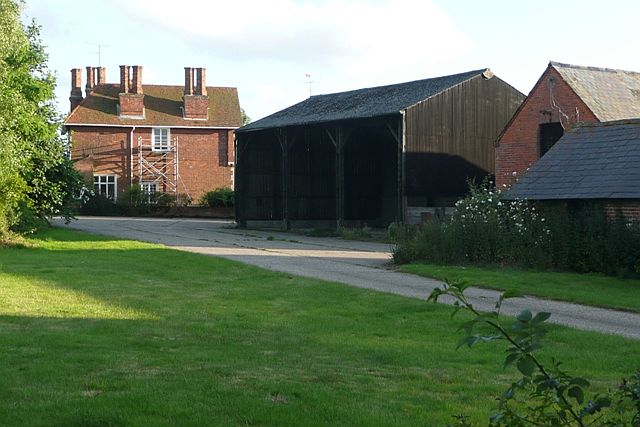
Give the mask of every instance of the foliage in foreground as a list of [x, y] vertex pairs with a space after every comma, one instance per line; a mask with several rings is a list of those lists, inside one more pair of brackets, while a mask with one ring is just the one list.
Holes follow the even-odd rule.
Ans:
[[[589, 381], [583, 377], [571, 375], [561, 367], [561, 362], [554, 359], [550, 363], [544, 363], [537, 354], [542, 347], [542, 338], [546, 335], [545, 322], [551, 317], [550, 313], [542, 312], [535, 314], [528, 310], [520, 312], [511, 326], [505, 325], [499, 317], [504, 300], [517, 295], [504, 292], [497, 301], [494, 312], [486, 313], [478, 312], [463, 293], [467, 284], [447, 282], [443, 288], [436, 288], [429, 297], [429, 301], [437, 302], [440, 297], [447, 296], [454, 299], [454, 315], [460, 310], [467, 310], [474, 317], [462, 325], [465, 335], [459, 342], [458, 347], [465, 345], [470, 347], [480, 342], [507, 341], [507, 346], [504, 367], [515, 365], [521, 377], [503, 392], [498, 400], [498, 410], [489, 420], [489, 426], [521, 427], [528, 426], [625, 426], [640, 427], [640, 370], [622, 382], [617, 391], [588, 396]], [[468, 427], [472, 425], [465, 416], [456, 416], [457, 426]]]
[[640, 274], [640, 224], [628, 223], [621, 218], [608, 218], [603, 209], [596, 204], [584, 204], [579, 206], [541, 205], [537, 206], [520, 200], [504, 200], [499, 193], [482, 186], [470, 185], [470, 196], [457, 203], [455, 213], [451, 218], [418, 226], [392, 225], [389, 230], [391, 238], [397, 242], [394, 254], [395, 263], [418, 261], [440, 264], [512, 265], [545, 269], [551, 268], [581, 272], [601, 272], [607, 274], [629, 276]]
[[23, 3], [15, 0], [0, 0], [0, 238], [6, 239], [12, 229], [20, 232], [31, 231], [48, 216], [59, 214], [69, 217], [70, 213], [66, 208], [72, 199], [83, 187], [81, 178], [64, 155], [64, 144], [58, 133], [61, 118], [55, 108], [54, 101], [55, 79], [46, 66], [47, 56], [39, 36], [39, 27], [33, 23], [25, 27], [20, 21], [20, 12]]

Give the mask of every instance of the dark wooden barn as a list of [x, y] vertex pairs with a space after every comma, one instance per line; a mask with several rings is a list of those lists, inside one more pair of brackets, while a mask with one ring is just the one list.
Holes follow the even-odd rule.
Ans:
[[236, 166], [235, 170], [236, 216], [240, 225], [271, 225], [286, 228], [355, 225], [385, 226], [394, 221], [411, 222], [419, 221], [422, 213], [452, 206], [466, 192], [468, 178], [479, 180], [494, 173], [494, 147], [496, 138], [525, 96], [496, 76], [488, 68], [449, 76], [312, 97], [302, 102], [236, 130]]

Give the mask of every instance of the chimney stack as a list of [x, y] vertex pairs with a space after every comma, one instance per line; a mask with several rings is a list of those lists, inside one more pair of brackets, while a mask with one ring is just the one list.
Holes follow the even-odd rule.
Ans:
[[81, 84], [82, 85], [82, 68], [75, 68], [71, 70], [71, 90], [69, 99], [70, 103], [70, 111], [73, 111], [80, 103], [83, 99]]
[[129, 69], [130, 67], [126, 65], [121, 65], [120, 68], [120, 93], [125, 93], [123, 94], [129, 93]]
[[206, 68], [197, 68], [185, 67], [185, 84], [183, 100], [183, 115], [185, 119], [200, 120], [208, 120], [208, 115], [209, 99], [207, 95], [206, 86]]
[[95, 86], [96, 79], [95, 78], [96, 73], [96, 69], [95, 67], [87, 66], [86, 69], [87, 79], [87, 83], [85, 88], [87, 93], [87, 94], [91, 92]]
[[144, 95], [142, 89], [142, 66], [133, 66], [132, 73], [129, 65], [120, 65], [120, 83], [119, 106], [119, 117], [136, 118], [140, 119], [144, 118]]
[[197, 82], [196, 87], [195, 94], [201, 96], [207, 96], [206, 85], [206, 69], [204, 68], [198, 68], [196, 69], [197, 75]]
[[143, 67], [139, 65], [134, 65], [133, 67], [132, 85], [130, 89], [132, 93], [139, 94], [143, 94], [142, 83], [142, 69]]
[[104, 67], [100, 67], [98, 68], [97, 69], [97, 85], [102, 85], [106, 84], [106, 68]]
[[194, 69], [191, 67], [185, 67], [185, 80], [184, 95], [193, 95], [194, 93]]

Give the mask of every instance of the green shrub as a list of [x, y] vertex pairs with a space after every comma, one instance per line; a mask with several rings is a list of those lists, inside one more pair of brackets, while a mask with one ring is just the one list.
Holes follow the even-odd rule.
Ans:
[[123, 210], [119, 205], [115, 204], [112, 200], [101, 194], [92, 192], [87, 196], [85, 201], [80, 208], [80, 213], [84, 215], [107, 216], [120, 216], [124, 214]]
[[230, 207], [234, 206], [235, 200], [234, 190], [224, 187], [226, 188], [218, 188], [214, 190], [208, 192], [203, 195], [200, 200], [200, 204], [208, 206], [212, 208], [223, 207]]
[[511, 265], [534, 268], [568, 270], [582, 272], [600, 272], [612, 275], [632, 276], [640, 274], [640, 225], [626, 222], [621, 216], [617, 219], [608, 217], [602, 207], [596, 203], [554, 204], [535, 204], [524, 201], [512, 201], [501, 198], [500, 194], [485, 187], [471, 186], [469, 196], [456, 204], [456, 211], [450, 219], [436, 220], [418, 227], [392, 225], [388, 231], [391, 238], [397, 243], [394, 253], [394, 262], [401, 263], [416, 261], [450, 264]]

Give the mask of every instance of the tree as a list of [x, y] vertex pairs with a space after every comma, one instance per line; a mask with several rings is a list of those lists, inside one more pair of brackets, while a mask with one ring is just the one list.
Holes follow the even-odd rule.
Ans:
[[242, 126], [249, 124], [251, 121], [251, 119], [247, 114], [243, 108], [240, 109], [241, 113], [241, 120]]
[[45, 218], [57, 214], [68, 215], [64, 208], [74, 192], [79, 191], [83, 185], [80, 175], [72, 168], [70, 162], [64, 155], [64, 145], [59, 134], [61, 118], [54, 105], [55, 78], [47, 67], [47, 55], [40, 40], [40, 28], [33, 22], [26, 27], [19, 21], [24, 2], [19, 0], [0, 0], [0, 238], [6, 238], [10, 227], [29, 217]]

